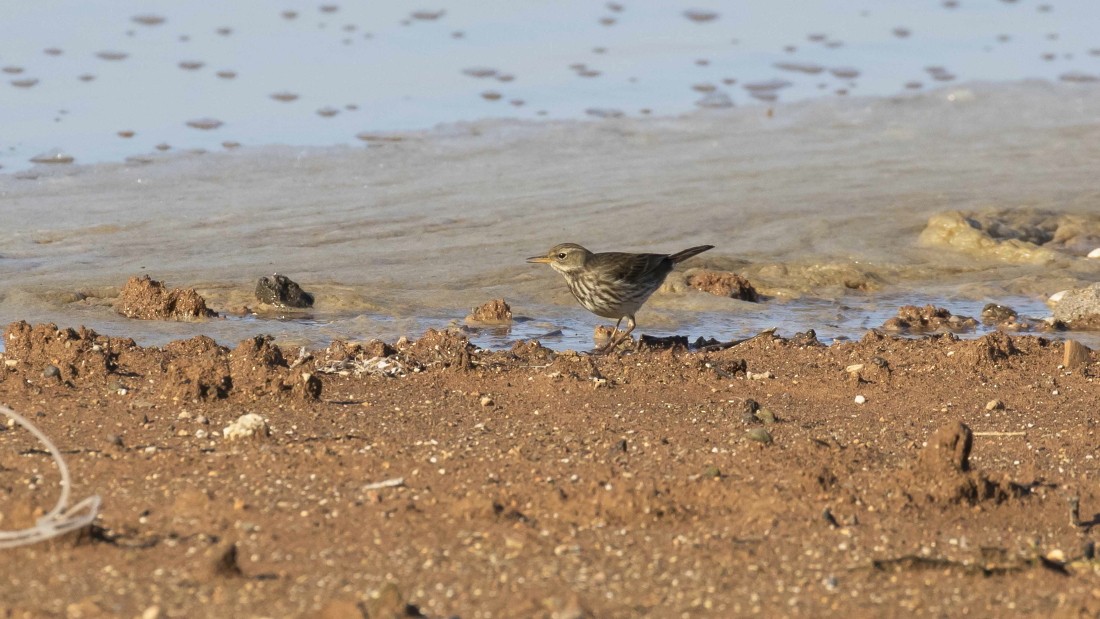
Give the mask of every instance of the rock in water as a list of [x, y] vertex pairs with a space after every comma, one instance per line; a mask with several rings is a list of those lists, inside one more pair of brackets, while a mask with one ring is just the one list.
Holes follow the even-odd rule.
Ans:
[[1069, 325], [1071, 329], [1100, 329], [1100, 281], [1084, 288], [1067, 290], [1054, 308], [1054, 318]]
[[280, 307], [301, 308], [311, 308], [314, 303], [314, 296], [302, 290], [299, 284], [285, 276], [276, 273], [269, 277], [265, 276], [260, 278], [257, 284], [255, 295], [260, 302]]

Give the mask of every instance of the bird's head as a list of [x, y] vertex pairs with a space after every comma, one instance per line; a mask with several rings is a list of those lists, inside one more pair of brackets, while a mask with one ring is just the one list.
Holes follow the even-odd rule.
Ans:
[[545, 255], [528, 258], [527, 263], [547, 263], [555, 270], [566, 275], [583, 269], [588, 259], [592, 254], [582, 246], [572, 243], [565, 243], [554, 246]]

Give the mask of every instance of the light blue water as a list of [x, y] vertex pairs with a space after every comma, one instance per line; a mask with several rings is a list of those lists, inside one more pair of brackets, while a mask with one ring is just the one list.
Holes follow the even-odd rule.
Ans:
[[[630, 2], [468, 0], [420, 9], [443, 14], [435, 19], [416, 18], [417, 6], [406, 3], [273, 3], [257, 0], [223, 3], [126, 0], [108, 3], [55, 0], [6, 3], [0, 25], [0, 108], [4, 116], [0, 164], [6, 172], [26, 169], [33, 157], [58, 152], [85, 164], [156, 152], [271, 144], [306, 145], [361, 144], [356, 135], [431, 127], [441, 123], [492, 118], [586, 118], [590, 114], [673, 115], [692, 110], [711, 88], [738, 105], [773, 105], [752, 97], [753, 93], [787, 102], [817, 97], [894, 95], [955, 83], [1033, 79], [1096, 79], [1100, 74], [1100, 4], [1090, 0], [968, 0], [956, 3], [924, 0], [828, 1]], [[684, 16], [687, 9], [711, 10], [716, 18], [701, 23]], [[496, 76], [475, 79], [463, 72], [477, 67], [495, 70]], [[208, 119], [222, 123], [215, 129], [196, 129], [187, 124]], [[788, 84], [776, 90], [746, 90], [770, 82]], [[150, 15], [164, 20], [153, 26], [134, 19]], [[290, 92], [298, 98], [284, 103], [271, 96]], [[784, 66], [792, 64], [821, 71], [811, 74]], [[123, 60], [105, 60], [102, 54], [125, 53]], [[180, 63], [201, 63], [199, 68], [183, 69]]]

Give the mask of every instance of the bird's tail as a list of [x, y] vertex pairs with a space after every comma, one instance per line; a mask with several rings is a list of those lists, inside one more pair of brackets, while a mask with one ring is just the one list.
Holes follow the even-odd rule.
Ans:
[[670, 258], [673, 263], [679, 263], [714, 247], [713, 245], [702, 245], [687, 249], [671, 255]]

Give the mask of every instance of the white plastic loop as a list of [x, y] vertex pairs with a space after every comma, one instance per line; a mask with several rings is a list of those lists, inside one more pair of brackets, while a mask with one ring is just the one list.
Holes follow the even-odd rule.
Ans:
[[61, 476], [61, 493], [54, 508], [37, 520], [34, 527], [15, 531], [0, 531], [0, 549], [17, 547], [43, 541], [84, 527], [92, 523], [98, 514], [101, 500], [98, 495], [91, 496], [69, 507], [68, 503], [71, 490], [71, 483], [68, 468], [58, 449], [47, 436], [25, 418], [6, 406], [0, 405], [0, 412], [9, 417], [32, 434], [45, 445], [56, 463]]

